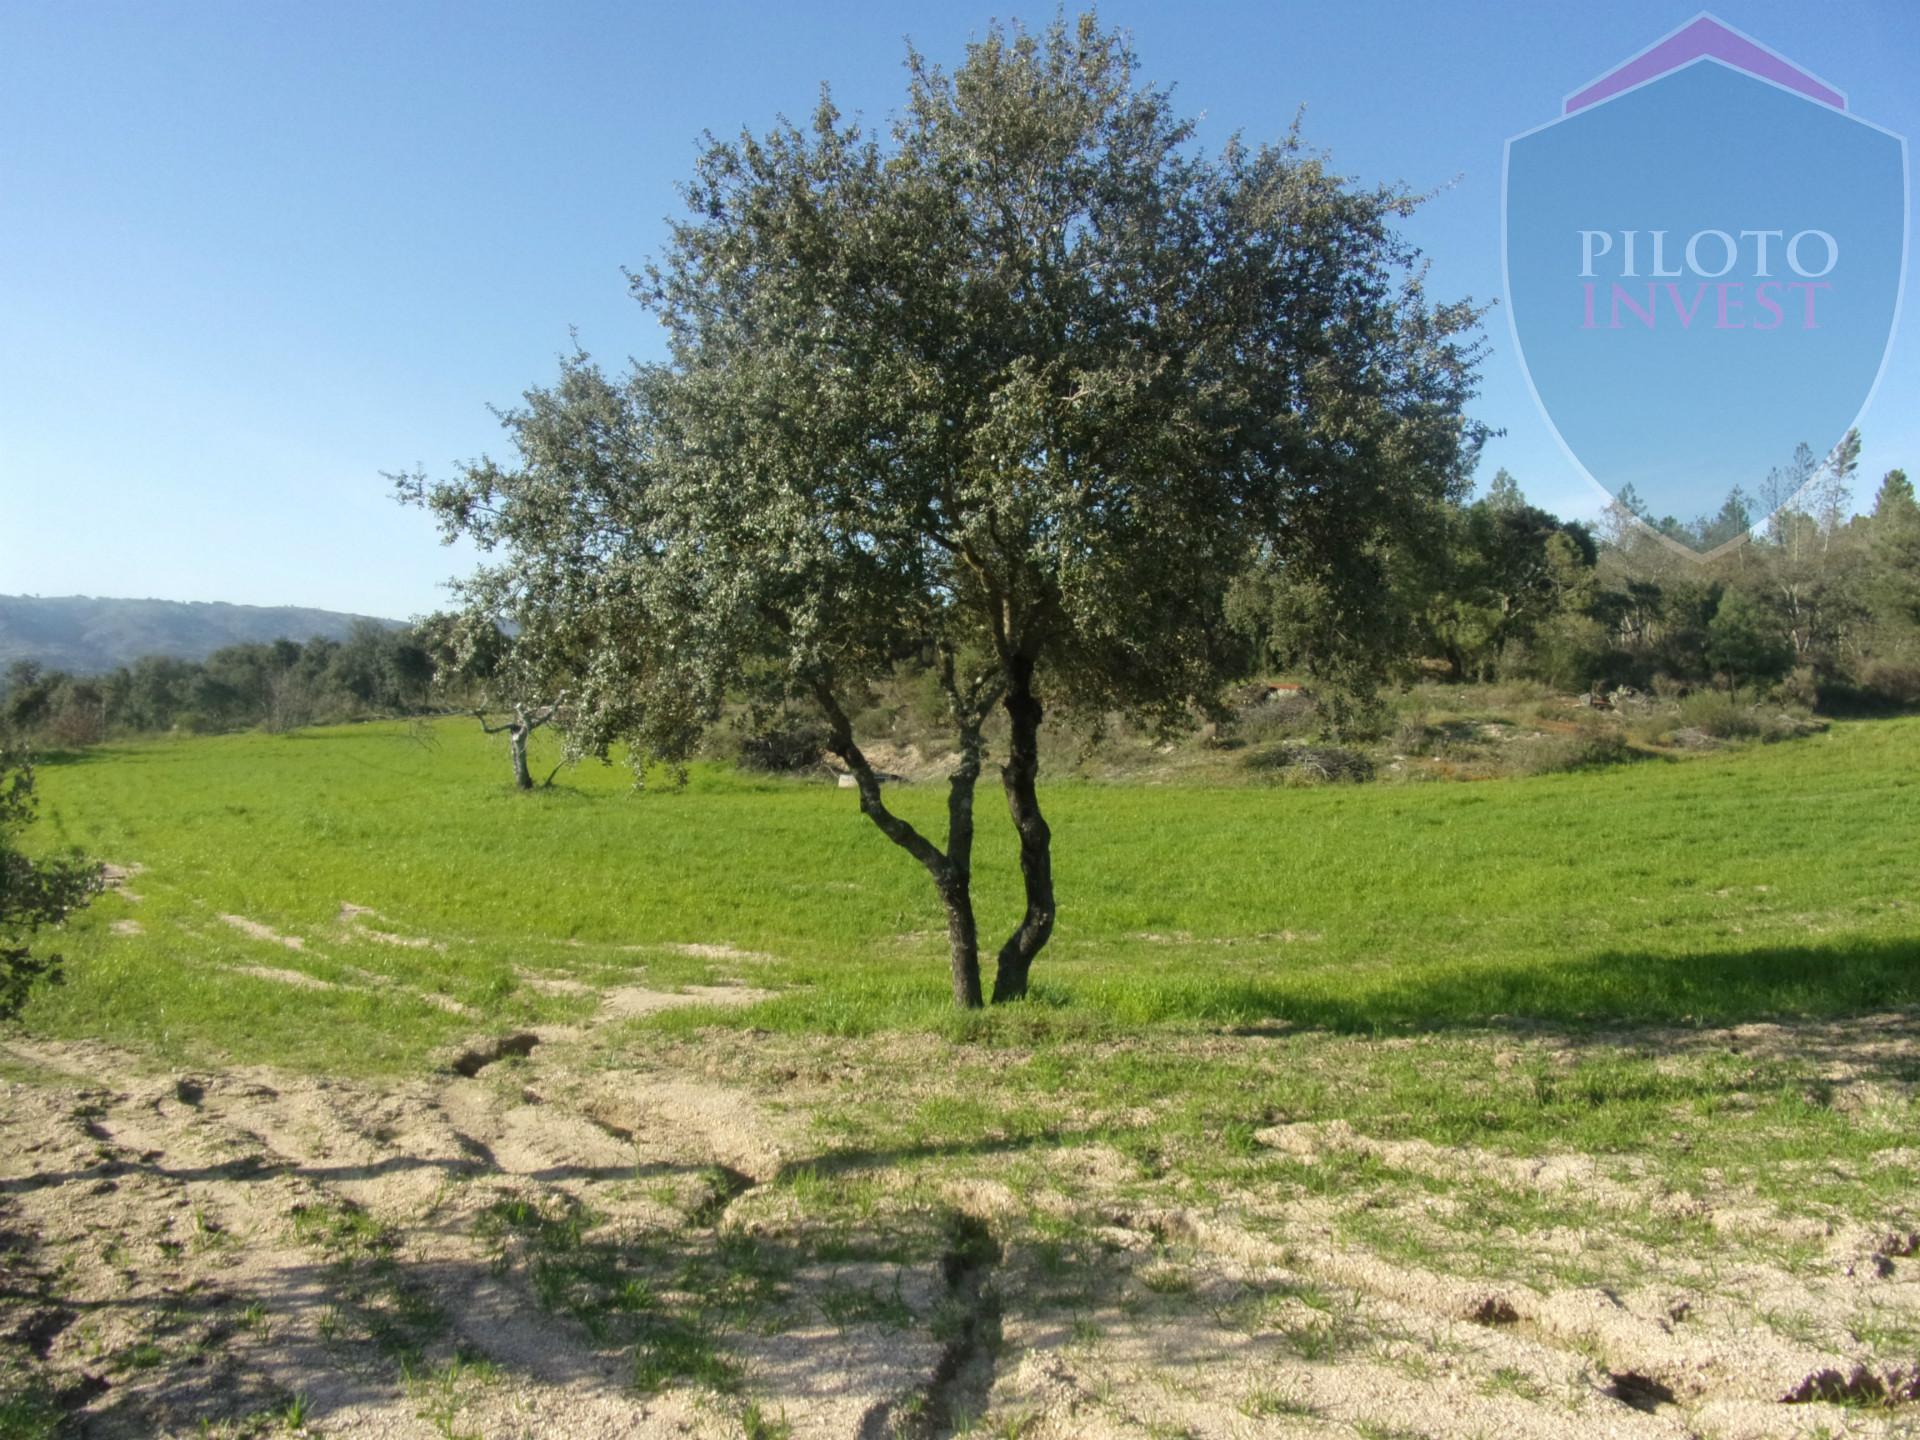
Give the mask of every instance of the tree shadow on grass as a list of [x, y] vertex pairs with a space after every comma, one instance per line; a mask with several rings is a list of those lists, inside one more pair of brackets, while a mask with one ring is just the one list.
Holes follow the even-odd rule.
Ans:
[[67, 768], [110, 761], [118, 763], [136, 763], [156, 753], [155, 747], [140, 748], [106, 743], [98, 745], [79, 747], [30, 748], [26, 756], [36, 770]]
[[1168, 1017], [1209, 1020], [1245, 1030], [1264, 1025], [1349, 1033], [1415, 1033], [1470, 1028], [1617, 1029], [1623, 1027], [1702, 1027], [1764, 1022], [1808, 1022], [1920, 1006], [1920, 936], [1758, 946], [1674, 953], [1615, 948], [1567, 958], [1413, 965], [1359, 975], [1339, 967], [1260, 980], [1197, 980], [1190, 986], [1173, 986], [1166, 998]]

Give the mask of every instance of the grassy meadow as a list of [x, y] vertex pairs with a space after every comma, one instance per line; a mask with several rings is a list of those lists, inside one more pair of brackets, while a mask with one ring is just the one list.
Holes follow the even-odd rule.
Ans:
[[[1920, 1415], [1920, 931], [1915, 926], [1920, 719], [1841, 723], [1798, 739], [1528, 778], [1294, 787], [1223, 759], [1172, 783], [1049, 783], [1061, 917], [1030, 1003], [964, 1015], [948, 1002], [940, 915], [926, 880], [833, 785], [697, 767], [684, 788], [599, 765], [561, 771], [550, 790], [514, 793], [500, 746], [467, 720], [152, 741], [54, 757], [42, 766], [40, 845], [79, 845], [116, 866], [117, 884], [58, 936], [68, 970], [0, 1041], [0, 1220], [21, 1242], [0, 1256], [0, 1438], [53, 1440], [75, 1415], [91, 1434], [514, 1436], [553, 1433], [782, 1437], [1625, 1436], [1908, 1436]], [[983, 789], [976, 892], [984, 930], [1012, 922], [1018, 904], [1011, 827]], [[934, 827], [943, 786], [896, 786], [896, 808]]]
[[[1037, 972], [1036, 1004], [968, 1018], [946, 1007], [942, 919], [922, 871], [875, 832], [846, 790], [698, 767], [684, 788], [598, 764], [562, 771], [550, 791], [513, 793], [497, 743], [467, 720], [112, 745], [42, 765], [43, 844], [73, 844], [139, 873], [70, 926], [68, 983], [37, 1000], [26, 1021], [38, 1033], [119, 1040], [156, 1053], [354, 1070], [405, 1070], [464, 1023], [420, 994], [448, 997], [505, 1025], [566, 1013], [526, 980], [549, 972], [674, 984], [745, 979], [783, 993], [760, 1006], [674, 1020], [854, 1034], [899, 1027], [969, 1033], [1127, 1030], [1162, 1023], [1299, 1025], [1360, 1032], [1471, 1025], [1517, 1016], [1548, 1024], [1696, 1023], [1836, 1015], [1920, 999], [1912, 892], [1920, 802], [1920, 720], [1852, 723], [1792, 743], [1562, 775], [1477, 783], [1340, 786], [1051, 784], [1043, 796], [1054, 831], [1061, 920]], [[975, 893], [986, 936], [1018, 916], [1012, 829], [983, 788]], [[388, 995], [294, 987], [234, 972], [267, 963], [336, 982], [353, 970], [391, 977], [406, 988]], [[893, 786], [894, 807], [938, 835], [944, 786]], [[237, 916], [301, 946], [247, 932], [219, 917]], [[367, 907], [379, 921], [346, 926], [342, 906]]]

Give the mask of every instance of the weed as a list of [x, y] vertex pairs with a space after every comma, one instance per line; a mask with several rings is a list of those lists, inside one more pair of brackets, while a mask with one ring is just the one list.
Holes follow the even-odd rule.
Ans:
[[289, 1398], [278, 1412], [278, 1419], [285, 1429], [296, 1432], [305, 1430], [312, 1416], [312, 1402], [304, 1393], [296, 1393]]
[[740, 1417], [743, 1440], [789, 1440], [793, 1433], [793, 1428], [786, 1418], [784, 1408], [773, 1414], [769, 1414], [756, 1402], [748, 1402], [742, 1409]]
[[1306, 1418], [1318, 1415], [1317, 1407], [1285, 1390], [1263, 1385], [1250, 1390], [1241, 1400], [1240, 1409], [1247, 1416], [1258, 1419], [1282, 1416]]

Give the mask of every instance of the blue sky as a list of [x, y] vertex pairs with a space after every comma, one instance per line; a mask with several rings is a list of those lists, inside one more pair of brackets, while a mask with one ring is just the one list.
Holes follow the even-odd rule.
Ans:
[[[780, 111], [804, 116], [824, 79], [844, 109], [882, 119], [901, 95], [904, 38], [949, 63], [995, 14], [1044, 21], [1052, 9], [898, 4], [644, 6], [600, 4], [21, 4], [0, 4], [0, 591], [311, 604], [400, 617], [432, 609], [463, 555], [442, 549], [425, 517], [395, 507], [378, 472], [421, 464], [436, 472], [501, 443], [489, 408], [548, 378], [573, 326], [603, 360], [658, 355], [658, 336], [620, 274], [656, 251], [700, 132], [762, 128]], [[1580, 5], [1106, 4], [1101, 16], [1131, 29], [1150, 78], [1176, 83], [1182, 109], [1202, 116], [1204, 141], [1278, 135], [1304, 102], [1306, 136], [1349, 175], [1444, 189], [1408, 228], [1432, 259], [1435, 294], [1499, 295], [1502, 143], [1556, 115], [1563, 96], [1692, 16], [1698, 3]], [[1713, 12], [1846, 91], [1854, 112], [1911, 138], [1920, 135], [1920, 8], [1904, 3], [1813, 6], [1728, 0]], [[1507, 432], [1489, 448], [1482, 476], [1505, 464], [1534, 500], [1569, 514], [1593, 513], [1596, 498], [1538, 418], [1498, 311], [1478, 414]], [[1863, 421], [1865, 474], [1920, 464], [1920, 358], [1909, 303], [1874, 404]]]

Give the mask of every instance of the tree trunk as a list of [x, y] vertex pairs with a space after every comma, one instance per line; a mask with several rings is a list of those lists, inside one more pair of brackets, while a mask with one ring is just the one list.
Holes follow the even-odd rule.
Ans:
[[956, 1003], [964, 1008], [981, 1008], [983, 1001], [976, 922], [970, 895], [970, 863], [973, 831], [972, 806], [981, 757], [981, 740], [978, 723], [961, 732], [962, 760], [950, 777], [948, 848], [943, 854], [909, 822], [893, 814], [884, 803], [880, 781], [854, 739], [846, 713], [825, 685], [815, 691], [829, 724], [828, 749], [845, 763], [856, 780], [862, 812], [891, 840], [918, 860], [930, 875], [947, 914], [952, 992]]
[[527, 745], [531, 727], [521, 723], [515, 723], [509, 729], [509, 746], [516, 787], [522, 790], [531, 790], [533, 786], [527, 761]]
[[950, 957], [950, 980], [955, 1003], [966, 1009], [981, 1009], [984, 1002], [978, 952], [977, 925], [972, 905], [968, 880], [963, 877], [952, 885], [937, 884], [947, 914]]
[[981, 1008], [983, 1001], [976, 919], [971, 900], [970, 885], [974, 828], [973, 811], [976, 783], [981, 767], [982, 743], [981, 727], [977, 719], [960, 721], [961, 762], [949, 776], [948, 826], [946, 860], [948, 879], [939, 886], [948, 915], [952, 990], [956, 1003], [965, 1008]]
[[1003, 703], [1011, 722], [1007, 762], [1002, 766], [1003, 785], [1020, 844], [1020, 864], [1025, 887], [1026, 909], [1021, 923], [999, 951], [992, 997], [995, 1004], [1022, 998], [1027, 994], [1031, 964], [1050, 937], [1056, 918], [1050, 858], [1050, 830], [1039, 808], [1036, 787], [1039, 760], [1037, 742], [1044, 711], [1032, 688], [1033, 660], [1021, 656], [1009, 666], [1008, 687]]

